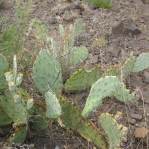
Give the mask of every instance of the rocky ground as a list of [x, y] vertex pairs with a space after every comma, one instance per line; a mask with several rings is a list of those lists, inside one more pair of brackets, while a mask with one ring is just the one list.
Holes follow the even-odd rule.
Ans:
[[[84, 45], [88, 47], [90, 54], [88, 59], [84, 65], [89, 65], [100, 64], [104, 68], [109, 65], [113, 64], [117, 64], [123, 62], [129, 55], [132, 51], [136, 55], [142, 52], [149, 52], [149, 0], [113, 0], [113, 5], [112, 9], [108, 10], [102, 9], [96, 9], [87, 5], [83, 3], [78, 0], [70, 2], [65, 1], [61, 0], [34, 0], [33, 11], [32, 17], [36, 17], [40, 19], [48, 25], [51, 34], [58, 29], [58, 25], [61, 23], [67, 25], [73, 23], [77, 18], [82, 18], [86, 25], [86, 32], [79, 36], [76, 42], [77, 45]], [[119, 110], [124, 113], [124, 117], [122, 123], [129, 128], [129, 132], [128, 139], [123, 146], [124, 149], [149, 149], [149, 140], [147, 135], [149, 123], [149, 71], [148, 70], [136, 75], [130, 76], [127, 81], [127, 86], [137, 93], [137, 99], [136, 103], [125, 105], [112, 100], [105, 102], [104, 106], [97, 111], [98, 113], [107, 112], [114, 113]], [[95, 149], [95, 146], [82, 138], [77, 134], [64, 130], [55, 124], [53, 124], [48, 133], [51, 134], [46, 136], [41, 136], [37, 138], [30, 140], [32, 144], [35, 144], [36, 148], [43, 149], [88, 149]], [[86, 93], [87, 92], [76, 95], [71, 95], [74, 103], [80, 105], [85, 102]], [[13, 16], [13, 11], [11, 3], [8, 3], [0, 12], [3, 15], [12, 18]], [[92, 121], [96, 122], [93, 117]]]

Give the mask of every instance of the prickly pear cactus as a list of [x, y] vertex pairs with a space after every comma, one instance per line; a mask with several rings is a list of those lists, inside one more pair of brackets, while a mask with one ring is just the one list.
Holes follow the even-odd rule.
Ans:
[[149, 68], [149, 53], [142, 53], [136, 58], [136, 62], [134, 64], [133, 72], [139, 72], [144, 70], [145, 69]]
[[122, 125], [118, 124], [113, 115], [112, 115], [108, 113], [103, 113], [99, 118], [99, 124], [101, 125], [105, 132], [106, 133], [109, 144], [109, 149], [120, 149], [120, 145], [123, 139], [127, 140], [126, 139], [127, 131], [128, 131], [127, 127], [126, 127]]
[[37, 39], [38, 40], [43, 44], [46, 44], [47, 43], [48, 33], [48, 29], [46, 25], [42, 22], [40, 20], [34, 19], [32, 21], [32, 25], [35, 30], [34, 32], [35, 36]]
[[100, 107], [103, 101], [106, 97], [110, 97], [114, 96], [115, 97], [122, 102], [126, 102], [131, 101], [134, 99], [134, 95], [129, 93], [129, 92], [125, 87], [125, 86], [117, 77], [113, 76], [108, 76], [101, 78], [95, 82], [92, 86], [90, 93], [88, 97], [84, 108], [82, 114], [85, 118], [86, 117], [88, 116], [90, 112], [94, 111], [99, 105]]
[[23, 100], [18, 96], [20, 95], [15, 94], [17, 95], [13, 97], [13, 95], [11, 94], [7, 95], [6, 97], [6, 95], [4, 96], [0, 96], [0, 105], [5, 112], [5, 113], [9, 114], [8, 115], [13, 121], [14, 122], [19, 125], [19, 124], [26, 123], [27, 121], [27, 113], [25, 108], [24, 105], [23, 105], [21, 100]]
[[70, 77], [66, 82], [64, 86], [66, 92], [70, 92], [81, 91], [87, 89], [96, 81], [102, 76], [102, 71], [100, 67], [96, 67], [94, 68], [86, 70], [88, 69], [80, 69], [73, 73]]
[[35, 103], [34, 104], [33, 107], [30, 109], [29, 114], [32, 116], [29, 119], [29, 124], [30, 128], [33, 133], [38, 134], [43, 133], [43, 131], [48, 129], [49, 124], [49, 120], [46, 116], [46, 107], [44, 102], [43, 104], [43, 100], [37, 100], [33, 102]]
[[[9, 140], [8, 138], [9, 143], [18, 142], [16, 143], [21, 143], [25, 140], [27, 132], [28, 114], [27, 107], [22, 96], [20, 95], [19, 88], [18, 88], [22, 81], [22, 79], [23, 75], [21, 73], [17, 73], [17, 67], [16, 56], [14, 56], [13, 66], [13, 70], [9, 72], [6, 72], [5, 75], [6, 81], [8, 85], [8, 89], [4, 92], [3, 91], [3, 95], [0, 96], [0, 106], [3, 111], [6, 114], [0, 118], [4, 120], [3, 123], [13, 123], [14, 133], [10, 136]], [[22, 124], [23, 126], [23, 132], [22, 129]], [[3, 117], [7, 115], [7, 117]], [[21, 126], [21, 129], [17, 129], [20, 128]]]
[[23, 75], [21, 73], [17, 73], [17, 70], [16, 57], [14, 57], [13, 70], [13, 71], [5, 73], [6, 80], [8, 84], [9, 91], [5, 96], [1, 96], [0, 101], [0, 105], [3, 109], [13, 121], [15, 123], [19, 125], [20, 124], [26, 124], [27, 122], [27, 110], [24, 102], [22, 98], [19, 94], [18, 86], [21, 84]]
[[54, 119], [59, 117], [61, 114], [61, 107], [59, 102], [55, 94], [54, 94], [50, 91], [49, 91], [45, 93], [46, 108], [46, 116], [49, 118], [54, 118]]
[[76, 20], [74, 24], [69, 26], [68, 28], [64, 28], [61, 24], [59, 27], [59, 29], [61, 40], [63, 42], [59, 43], [59, 47], [61, 47], [61, 49], [59, 53], [61, 53], [60, 59], [64, 74], [69, 72], [68, 68], [73, 67], [80, 64], [80, 63], [84, 62], [84, 61], [88, 56], [88, 50], [87, 48], [82, 46], [78, 47], [74, 47], [75, 40], [78, 35], [84, 31], [84, 25], [82, 21], [80, 20]]
[[[59, 30], [62, 40], [64, 40], [63, 47], [65, 49], [61, 49], [65, 51], [64, 52], [69, 52], [74, 46], [75, 38], [83, 32], [85, 31], [85, 27], [84, 24], [81, 19], [77, 19], [74, 23], [75, 24], [72, 24], [68, 27], [65, 28], [61, 25], [59, 28]], [[64, 54], [66, 53], [62, 53]]]
[[[0, 126], [4, 126], [12, 123], [12, 119], [9, 117], [8, 116], [1, 108], [0, 106]], [[0, 98], [1, 98], [1, 97], [0, 96]]]
[[61, 67], [58, 61], [46, 50], [41, 50], [35, 61], [33, 68], [33, 75], [32, 73], [33, 80], [36, 86], [40, 92], [44, 94], [46, 92], [50, 89], [51, 90], [57, 94], [59, 94], [61, 92], [63, 80], [62, 82], [62, 76]]
[[27, 129], [28, 129], [26, 125], [24, 125], [16, 127], [14, 133], [12, 133], [10, 137], [8, 139], [8, 143], [10, 144], [14, 143], [19, 144], [23, 142], [24, 142], [25, 138], [26, 140], [27, 133]]
[[149, 68], [149, 53], [143, 53], [141, 54], [137, 57], [132, 54], [130, 56], [123, 65], [122, 68], [122, 75], [124, 79], [129, 75], [132, 73], [139, 72]]
[[136, 61], [136, 60], [135, 56], [131, 55], [125, 62], [122, 67], [122, 74], [123, 78], [127, 78], [128, 75], [130, 75], [134, 67], [134, 65]]
[[104, 137], [104, 135], [89, 121], [81, 116], [81, 112], [78, 108], [74, 106], [66, 99], [62, 98], [60, 101], [62, 108], [62, 110], [63, 112], [61, 117], [63, 125], [68, 129], [68, 128], [73, 130], [74, 131], [78, 132], [80, 135], [89, 141], [92, 142], [98, 147], [102, 149], [107, 149], [108, 147], [106, 140]]
[[82, 63], [86, 58], [87, 60], [88, 54], [88, 49], [85, 47], [74, 47], [71, 51], [70, 49], [69, 56], [69, 62], [70, 66], [74, 66], [79, 64]]

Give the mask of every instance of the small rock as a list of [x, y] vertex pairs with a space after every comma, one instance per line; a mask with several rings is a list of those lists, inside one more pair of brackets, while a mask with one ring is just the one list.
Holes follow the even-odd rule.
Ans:
[[120, 23], [116, 26], [112, 28], [112, 33], [116, 35], [125, 35], [129, 36], [130, 35], [134, 36], [135, 35], [139, 35], [141, 32], [138, 28], [137, 26], [132, 19], [128, 19], [130, 20], [125, 20]]
[[134, 134], [135, 137], [138, 138], [145, 138], [147, 135], [149, 131], [147, 128], [143, 127], [139, 128], [136, 128]]
[[142, 119], [142, 115], [140, 114], [131, 113], [130, 115], [133, 119], [137, 120], [141, 120]]
[[145, 83], [149, 83], [149, 71], [145, 71], [144, 74], [144, 81]]
[[143, 0], [141, 1], [145, 4], [149, 4], [149, 0]]
[[128, 119], [128, 122], [133, 125], [137, 122], [136, 121], [135, 119], [130, 119], [132, 118]]

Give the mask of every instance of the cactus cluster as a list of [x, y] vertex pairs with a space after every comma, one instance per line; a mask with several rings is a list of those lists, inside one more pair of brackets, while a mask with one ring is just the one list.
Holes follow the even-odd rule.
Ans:
[[[120, 76], [123, 74], [126, 78], [130, 73], [130, 71], [136, 72], [135, 71], [137, 67], [137, 70], [142, 70], [148, 67], [146, 59], [146, 53], [144, 58], [146, 66], [142, 67], [142, 58], [138, 57], [133, 57], [127, 60], [122, 67], [122, 69], [120, 65], [118, 66], [111, 67], [107, 70], [102, 70], [99, 66], [89, 70], [81, 69], [73, 73], [67, 81], [65, 78], [61, 78], [64, 76], [66, 65], [68, 70], [73, 66], [79, 64], [85, 60], [88, 54], [87, 49], [83, 47], [83, 51], [81, 47], [77, 48], [73, 47], [74, 43], [75, 32], [75, 27], [70, 26], [70, 32], [66, 34], [65, 28], [60, 24], [59, 29], [60, 37], [63, 37], [60, 43], [54, 41], [54, 39], [50, 38], [50, 43], [47, 50], [41, 50], [35, 61], [33, 69], [33, 79], [39, 91], [45, 95], [46, 108], [47, 110], [46, 115], [50, 118], [58, 118], [59, 116], [64, 126], [78, 132], [81, 135], [88, 140], [94, 142], [98, 146], [102, 148], [106, 148], [106, 144], [105, 140], [102, 135], [100, 137], [100, 131], [97, 135], [95, 132], [98, 131], [87, 121], [85, 117], [88, 117], [89, 114], [102, 104], [103, 100], [107, 97], [114, 97], [118, 100], [125, 103], [129, 102], [134, 100], [134, 94], [127, 90], [124, 84], [120, 79]], [[119, 145], [121, 141], [121, 137], [124, 136], [123, 131], [120, 130], [118, 125], [111, 115], [104, 114], [99, 118], [102, 119], [102, 125], [105, 131], [109, 138], [108, 140], [110, 148], [113, 149]], [[64, 100], [60, 98], [63, 88], [65, 92], [72, 92], [81, 91], [91, 87], [91, 89], [84, 108], [82, 113], [69, 103], [68, 99]], [[116, 138], [112, 140], [111, 131], [110, 133], [111, 126], [116, 132]], [[59, 51], [59, 48], [62, 49], [59, 57], [53, 51]], [[105, 125], [108, 127], [104, 127], [104, 123], [108, 123], [110, 125]], [[52, 105], [58, 109], [53, 109]], [[55, 112], [56, 115], [53, 115], [52, 112]], [[99, 135], [98, 139], [95, 138]], [[65, 84], [62, 83], [65, 82]], [[81, 122], [84, 121], [84, 123]]]
[[[60, 98], [63, 85], [62, 76], [61, 77], [62, 73], [59, 63], [55, 57], [51, 55], [50, 54], [48, 50], [41, 50], [34, 63], [32, 77], [33, 75], [33, 80], [36, 86], [43, 95], [44, 95], [45, 99], [45, 103], [46, 107], [45, 106], [46, 112], [46, 117], [49, 118], [60, 118], [64, 126], [78, 132], [81, 135], [88, 140], [93, 142], [99, 147], [106, 149], [107, 144], [106, 141], [103, 136], [98, 129], [97, 129], [86, 119], [81, 116], [81, 113], [79, 109], [74, 107], [68, 100], [69, 99]], [[86, 75], [86, 77], [97, 76], [100, 74], [100, 70], [97, 74], [96, 70], [88, 71], [89, 73], [86, 74], [87, 71], [83, 70], [83, 75]], [[40, 123], [35, 123], [33, 127], [39, 127], [39, 125], [35, 125]], [[85, 78], [84, 81], [85, 82], [87, 78]], [[85, 86], [86, 84], [84, 84], [85, 89], [86, 88]], [[94, 81], [96, 80], [91, 80]]]
[[84, 31], [84, 26], [81, 20], [77, 20], [72, 26], [72, 24], [69, 26], [65, 28], [64, 27], [61, 23], [59, 26], [59, 37], [58, 37], [55, 39], [51, 37], [47, 34], [47, 30], [48, 30], [46, 26], [38, 20], [34, 20], [32, 24], [33, 24], [33, 28], [35, 29], [35, 37], [37, 37], [38, 41], [40, 41], [41, 42], [43, 46], [42, 47], [46, 49], [50, 52], [51, 56], [56, 57], [54, 58], [58, 60], [62, 67], [62, 71], [65, 75], [69, 73], [69, 69], [78, 65], [84, 61], [88, 56], [88, 50], [86, 47], [82, 46], [78, 47], [74, 46], [76, 37], [81, 33]]
[[[84, 30], [83, 23], [79, 19], [73, 24], [65, 28], [63, 25], [59, 25], [59, 35], [58, 39], [51, 38], [48, 34], [48, 29], [40, 21], [34, 20], [32, 24], [35, 29], [36, 38], [41, 41], [43, 47], [38, 54], [33, 65], [32, 77], [35, 85], [44, 98], [44, 100], [40, 100], [41, 104], [34, 102], [20, 86], [23, 78], [23, 73], [18, 73], [16, 57], [14, 55], [13, 64], [13, 69], [9, 68], [9, 64], [4, 56], [0, 54], [0, 126], [11, 125], [14, 131], [10, 136], [8, 140], [10, 142], [22, 143], [25, 139], [29, 128], [35, 131], [43, 130], [48, 128], [49, 119], [59, 119], [64, 127], [77, 132], [83, 137], [89, 141], [93, 142], [98, 147], [104, 149], [110, 148], [111, 149], [115, 149], [119, 147], [123, 137], [126, 135], [125, 127], [118, 124], [113, 116], [107, 113], [104, 113], [100, 116], [99, 121], [105, 132], [104, 134], [87, 119], [86, 117], [98, 107], [102, 105], [103, 101], [108, 97], [113, 97], [122, 102], [126, 103], [134, 100], [134, 94], [127, 90], [124, 84], [120, 78], [122, 75], [125, 79], [131, 73], [142, 71], [145, 69], [149, 68], [149, 53], [143, 53], [138, 56], [131, 56], [123, 65], [119, 65], [115, 67], [111, 67], [107, 70], [103, 70], [97, 66], [91, 69], [82, 68], [70, 75], [70, 69], [80, 65], [88, 56], [88, 49], [83, 46], [76, 47], [75, 44], [76, 37]], [[21, 34], [17, 35], [18, 31], [16, 26], [12, 25], [0, 38], [0, 52], [10, 52], [11, 50], [16, 50], [20, 49], [24, 40], [16, 44], [18, 38], [22, 35], [24, 35], [24, 29], [20, 30]], [[77, 92], [84, 90], [91, 88], [84, 108], [82, 112], [65, 97], [63, 93]], [[25, 20], [21, 19], [22, 17], [27, 18], [26, 13], [20, 13], [27, 7], [18, 7], [22, 5], [18, 3], [17, 8], [18, 25], [21, 25]], [[98, 2], [95, 0], [93, 2], [98, 7], [102, 7], [107, 8], [111, 7], [111, 0], [99, 0]], [[70, 78], [66, 80], [65, 76], [67, 72]], [[107, 141], [105, 135], [107, 135]], [[14, 38], [16, 34], [16, 38]]]
[[[2, 75], [6, 78], [5, 79], [7, 86], [5, 89], [6, 90], [1, 90], [0, 103], [1, 113], [0, 117], [4, 119], [0, 123], [1, 123], [0, 125], [4, 125], [13, 123], [13, 126], [15, 130], [13, 136], [12, 135], [9, 139], [10, 142], [17, 142], [24, 141], [24, 140], [26, 136], [25, 134], [27, 133], [28, 115], [28, 110], [27, 112], [26, 104], [23, 98], [20, 94], [19, 87], [22, 81], [23, 74], [17, 72], [17, 69], [16, 56], [14, 56], [13, 65], [13, 69], [12, 71], [6, 72]], [[22, 132], [18, 132], [18, 128], [20, 128], [21, 126], [21, 130], [24, 130], [22, 135]], [[2, 59], [4, 59], [4, 56], [1, 56], [0, 60], [2, 63]], [[7, 63], [5, 58], [5, 63], [7, 64], [8, 62]], [[7, 66], [9, 65], [2, 65], [6, 67]], [[26, 131], [24, 134], [25, 129]], [[4, 68], [3, 71], [5, 70], [6, 71]], [[3, 68], [5, 67], [0, 67]], [[17, 129], [17, 133], [16, 131]]]

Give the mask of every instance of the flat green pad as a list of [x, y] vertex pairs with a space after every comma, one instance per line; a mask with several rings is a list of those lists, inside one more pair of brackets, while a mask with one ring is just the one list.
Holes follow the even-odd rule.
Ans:
[[86, 60], [88, 56], [88, 49], [87, 48], [82, 46], [83, 47], [73, 47], [71, 51], [70, 49], [69, 58], [69, 62], [70, 66], [74, 66], [79, 64], [83, 62], [85, 61], [83, 60]]
[[90, 121], [86, 119], [81, 116], [81, 111], [70, 103], [70, 102], [64, 99], [61, 99], [60, 101], [62, 108], [63, 113], [61, 119], [62, 117], [62, 121], [66, 128], [72, 129], [72, 130], [77, 132], [83, 137], [89, 141], [94, 143], [95, 145], [101, 149], [108, 149], [106, 139], [105, 139], [103, 134], [100, 131], [100, 130], [95, 127]]
[[80, 91], [90, 88], [93, 83], [99, 79], [102, 75], [102, 70], [98, 67], [96, 67], [89, 70], [85, 69], [80, 69], [73, 73], [70, 77], [66, 82], [64, 86], [66, 92], [71, 92]]
[[8, 116], [1, 108], [0, 106], [0, 126], [4, 126], [12, 123], [12, 121]]
[[120, 146], [121, 141], [122, 143], [122, 138], [123, 140], [126, 136], [127, 132], [127, 128], [122, 125], [118, 124], [117, 122], [111, 114], [107, 113], [104, 113], [99, 117], [99, 121], [98, 121], [100, 125], [101, 125], [105, 132], [107, 136], [109, 144], [109, 149], [118, 149]]
[[134, 99], [134, 95], [129, 93], [129, 90], [126, 89], [124, 84], [117, 78], [119, 77], [113, 76], [106, 76], [102, 78], [101, 78], [95, 82], [92, 86], [91, 90], [88, 97], [84, 108], [82, 114], [82, 116], [87, 117], [92, 111], [96, 110], [96, 108], [102, 105], [103, 100], [107, 97], [114, 97], [118, 98], [116, 99], [122, 102], [126, 102], [131, 101]]
[[45, 93], [46, 108], [46, 116], [49, 118], [54, 118], [54, 119], [58, 118], [61, 114], [61, 107], [59, 101], [56, 96], [56, 95], [49, 91]]
[[149, 68], [149, 53], [143, 53], [139, 55], [136, 59], [136, 61], [134, 65], [133, 72], [137, 72], [142, 71], [148, 68]]
[[0, 98], [0, 105], [5, 113], [11, 118], [13, 122], [19, 125], [20, 124], [26, 124], [27, 122], [27, 112], [25, 106], [22, 102], [22, 101], [19, 96], [15, 95], [17, 96], [15, 100], [13, 97], [14, 96], [12, 96], [8, 93], [6, 97], [6, 95], [4, 96], [1, 95]]
[[11, 144], [14, 143], [19, 144], [24, 142], [26, 138], [27, 134], [27, 126], [25, 125], [21, 125], [23, 126], [20, 126], [16, 128], [14, 133], [8, 138], [8, 142]]
[[52, 91], [57, 93], [58, 95], [61, 91], [62, 87], [62, 78], [61, 67], [58, 61], [51, 55], [50, 54], [47, 50], [41, 50], [35, 61], [33, 68], [33, 72], [32, 77], [33, 75], [33, 80], [36, 86], [40, 92], [44, 94], [46, 92], [49, 90], [53, 90]]

